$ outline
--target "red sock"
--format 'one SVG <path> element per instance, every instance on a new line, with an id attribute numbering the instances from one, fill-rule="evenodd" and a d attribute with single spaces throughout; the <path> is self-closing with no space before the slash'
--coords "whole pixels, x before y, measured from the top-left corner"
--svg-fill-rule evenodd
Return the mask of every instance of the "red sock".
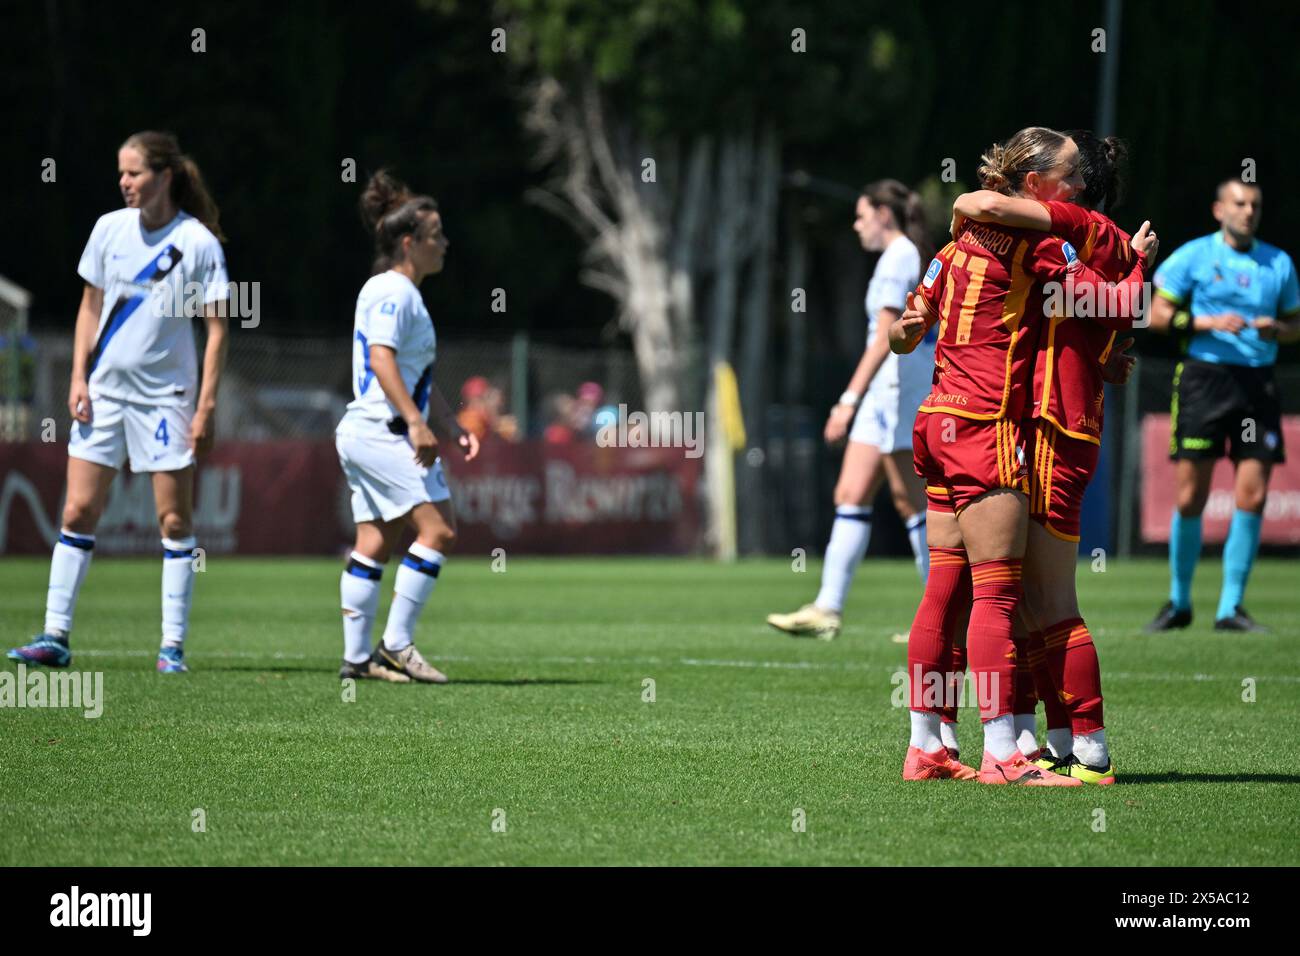
<path id="1" fill-rule="evenodd" d="M 1036 714 L 1038 699 L 1039 699 L 1033 673 L 1030 666 L 1029 635 L 1013 634 L 1016 667 L 1015 680 L 1015 691 L 1012 714 Z"/>
<path id="2" fill-rule="evenodd" d="M 1056 683 L 1048 666 L 1043 631 L 1034 631 L 1029 634 L 1028 653 L 1029 666 L 1036 689 L 1037 697 L 1043 702 L 1048 729 L 1058 729 L 1070 727 L 1070 718 L 1068 709 L 1061 700 Z"/>
<path id="3" fill-rule="evenodd" d="M 968 601 L 970 572 L 964 549 L 929 548 L 930 568 L 923 596 L 909 634 L 908 644 L 909 708 L 918 711 L 941 713 L 946 682 L 944 677 L 951 660 L 952 622 L 955 613 L 962 610 Z"/>
<path id="4" fill-rule="evenodd" d="M 974 673 L 982 720 L 987 720 L 1011 713 L 1015 695 L 1015 646 L 1013 638 L 1014 613 L 1021 594 L 1021 559 L 998 559 L 971 564 L 973 601 L 968 634 L 967 652 L 970 670 Z"/>
<path id="5" fill-rule="evenodd" d="M 1072 618 L 1052 626 L 1045 631 L 1046 655 L 1051 677 L 1060 689 L 1074 735 L 1081 735 L 1103 729 L 1103 705 L 1099 664 L 1095 646 L 1085 623 L 1081 618 Z"/>
<path id="6" fill-rule="evenodd" d="M 943 723 L 957 723 L 958 711 L 958 703 L 964 682 L 966 667 L 966 646 L 953 644 L 950 663 L 947 669 L 950 679 L 948 694 L 942 715 Z M 967 605 L 957 623 L 961 624 L 969 617 L 969 587 L 966 591 Z"/>

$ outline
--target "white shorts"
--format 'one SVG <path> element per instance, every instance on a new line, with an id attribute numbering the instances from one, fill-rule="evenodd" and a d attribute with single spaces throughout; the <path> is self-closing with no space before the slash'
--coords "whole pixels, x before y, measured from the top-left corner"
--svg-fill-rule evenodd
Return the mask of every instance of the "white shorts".
<path id="1" fill-rule="evenodd" d="M 192 406 L 161 406 L 122 402 L 108 397 L 91 397 L 92 421 L 88 424 L 72 420 L 68 450 L 69 456 L 117 469 L 128 459 L 133 473 L 178 471 L 194 464 L 191 434 Z"/>
<path id="2" fill-rule="evenodd" d="M 440 458 L 427 468 L 419 464 L 406 437 L 389 433 L 362 434 L 348 430 L 340 430 L 336 435 L 336 446 L 347 482 L 352 492 L 351 502 L 354 521 L 391 521 L 407 514 L 419 504 L 440 502 L 450 499 L 450 493 Z"/>
<path id="3" fill-rule="evenodd" d="M 912 446 L 912 435 L 917 411 L 926 393 L 905 395 L 896 386 L 875 390 L 869 390 L 858 409 L 849 434 L 849 440 L 873 446 L 886 454 L 902 450 L 910 450 Z"/>

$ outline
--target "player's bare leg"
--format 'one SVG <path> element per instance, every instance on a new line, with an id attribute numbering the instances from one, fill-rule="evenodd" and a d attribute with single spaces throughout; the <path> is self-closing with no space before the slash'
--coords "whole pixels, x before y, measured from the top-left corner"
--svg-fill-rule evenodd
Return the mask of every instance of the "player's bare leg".
<path id="1" fill-rule="evenodd" d="M 923 585 L 928 574 L 929 564 L 926 528 L 927 515 L 924 479 L 917 475 L 913 466 L 913 452 L 909 449 L 895 451 L 883 457 L 881 463 L 890 488 L 893 505 L 905 526 L 920 578 Z"/>
<path id="2" fill-rule="evenodd" d="M 848 441 L 834 495 L 836 517 L 825 553 L 820 591 L 813 602 L 787 614 L 776 613 L 767 616 L 768 625 L 794 636 L 811 636 L 831 641 L 840 631 L 842 606 L 854 573 L 868 546 L 872 516 L 871 504 L 884 478 L 881 464 L 884 457 L 877 447 L 862 442 Z"/>
<path id="3" fill-rule="evenodd" d="M 43 632 L 24 645 L 10 650 L 7 655 L 10 659 L 53 667 L 64 667 L 70 664 L 69 638 L 79 590 L 92 560 L 96 528 L 104 509 L 117 469 L 77 458 L 69 457 L 67 469 L 67 487 L 61 531 L 53 551 Z"/>

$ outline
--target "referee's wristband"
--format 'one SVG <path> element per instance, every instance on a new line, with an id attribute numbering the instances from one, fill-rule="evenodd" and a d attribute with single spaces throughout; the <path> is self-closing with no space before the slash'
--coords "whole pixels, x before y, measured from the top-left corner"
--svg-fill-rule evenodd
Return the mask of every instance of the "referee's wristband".
<path id="1" fill-rule="evenodd" d="M 1174 336 L 1185 339 L 1189 339 L 1195 332 L 1195 324 L 1189 311 L 1184 309 L 1176 311 L 1171 321 L 1170 329 Z"/>
<path id="2" fill-rule="evenodd" d="M 851 390 L 845 390 L 839 398 L 837 404 L 841 405 L 845 405 L 856 408 L 860 402 L 862 397 L 860 394 Z"/>

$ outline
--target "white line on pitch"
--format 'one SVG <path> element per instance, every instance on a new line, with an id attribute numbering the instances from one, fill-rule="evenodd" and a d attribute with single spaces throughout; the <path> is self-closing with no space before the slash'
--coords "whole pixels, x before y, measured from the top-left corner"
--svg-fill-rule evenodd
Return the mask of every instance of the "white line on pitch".
<path id="1" fill-rule="evenodd" d="M 871 664 L 856 662 L 762 661 L 717 659 L 637 657 L 615 658 L 588 656 L 547 656 L 543 657 L 431 655 L 430 659 L 455 663 L 558 664 L 609 665 L 680 665 L 698 667 L 721 667 L 760 669 L 906 672 L 902 666 Z M 1198 673 L 1188 674 L 1114 671 L 1103 673 L 1103 680 L 1147 680 L 1177 682 L 1239 681 L 1242 677 Z M 198 652 L 197 659 L 298 660 L 333 660 L 333 656 L 296 653 L 219 650 Z M 77 649 L 77 656 L 108 657 L 152 657 L 157 651 L 141 649 L 108 650 L 104 649 Z M 1253 675 L 1257 680 L 1284 683 L 1300 683 L 1300 675 L 1262 675 Z"/>

